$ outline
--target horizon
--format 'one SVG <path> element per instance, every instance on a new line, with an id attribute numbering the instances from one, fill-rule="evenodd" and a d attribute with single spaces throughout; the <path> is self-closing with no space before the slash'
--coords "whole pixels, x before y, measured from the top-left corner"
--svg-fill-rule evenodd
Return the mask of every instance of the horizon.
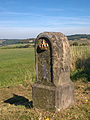
<path id="1" fill-rule="evenodd" d="M 89 0 L 85 1 L 80 0 L 72 1 L 73 0 L 65 1 L 59 0 L 53 1 L 49 0 L 42 0 L 44 1 L 38 0 L 38 2 L 37 2 L 34 0 L 26 0 L 28 1 L 20 0 L 0 0 L 0 39 L 19 39 L 36 38 L 36 36 L 40 33 L 45 31 L 52 32 L 60 32 L 65 34 L 65 35 L 84 34 L 90 34 L 90 8 L 89 6 L 90 2 Z"/>
<path id="2" fill-rule="evenodd" d="M 30 38 L 6 38 L 4 39 L 0 38 L 0 40 L 21 40 L 24 39 L 22 40 L 31 39 L 36 39 L 36 37 L 32 37 Z M 77 35 L 90 35 L 90 34 L 73 34 L 69 35 L 66 35 L 67 37 Z"/>

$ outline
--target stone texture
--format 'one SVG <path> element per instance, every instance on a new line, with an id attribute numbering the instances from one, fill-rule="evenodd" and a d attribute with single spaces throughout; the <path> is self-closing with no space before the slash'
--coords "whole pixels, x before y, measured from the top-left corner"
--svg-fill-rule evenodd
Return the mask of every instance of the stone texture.
<path id="1" fill-rule="evenodd" d="M 35 54 L 36 68 L 36 80 L 32 90 L 33 90 L 33 95 L 32 93 L 33 98 L 33 102 L 35 107 L 48 110 L 54 109 L 52 110 L 60 110 L 61 108 L 65 108 L 69 106 L 69 105 L 73 103 L 73 84 L 70 79 L 70 69 L 69 65 L 70 59 L 70 50 L 68 41 L 66 36 L 61 33 L 53 32 L 45 32 L 38 35 L 36 41 L 35 50 L 36 56 Z M 48 103 L 47 104 L 47 105 L 44 104 Z M 48 48 L 47 46 L 48 44 Z M 40 102 L 41 101 L 43 102 Z"/>
<path id="2" fill-rule="evenodd" d="M 32 95 L 33 93 L 33 98 L 34 102 L 33 100 L 34 104 L 34 107 L 44 109 L 50 111 L 55 111 L 55 90 L 56 90 L 55 86 L 49 86 L 38 84 L 34 84 L 33 88 L 32 92 L 33 91 Z"/>

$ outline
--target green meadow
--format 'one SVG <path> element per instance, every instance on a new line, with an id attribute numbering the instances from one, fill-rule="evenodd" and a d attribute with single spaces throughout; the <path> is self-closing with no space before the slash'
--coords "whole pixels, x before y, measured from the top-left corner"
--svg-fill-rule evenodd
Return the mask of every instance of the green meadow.
<path id="1" fill-rule="evenodd" d="M 17 49 L 19 48 L 15 49 L 4 49 L 0 48 L 0 87 L 4 86 L 2 87 L 10 86 L 16 84 L 23 84 L 25 82 L 30 82 L 35 80 L 35 72 L 34 65 L 35 67 L 34 63 L 35 65 L 34 59 L 35 55 L 34 54 L 34 48 L 25 48 Z"/>
<path id="2" fill-rule="evenodd" d="M 15 45 L 8 45 L 10 46 L 2 47 L 0 49 L 0 87 L 10 86 L 16 84 L 22 84 L 30 82 L 33 82 L 35 79 L 35 57 L 34 48 L 15 48 Z M 70 48 L 70 60 L 71 78 L 74 82 L 75 81 L 79 78 L 81 78 L 87 81 L 90 77 L 90 67 L 89 69 L 90 63 L 90 46 L 74 46 Z"/>

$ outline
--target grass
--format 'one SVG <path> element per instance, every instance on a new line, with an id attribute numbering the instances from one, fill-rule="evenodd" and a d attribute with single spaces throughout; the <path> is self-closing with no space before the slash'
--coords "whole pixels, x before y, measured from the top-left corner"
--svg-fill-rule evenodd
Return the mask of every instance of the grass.
<path id="1" fill-rule="evenodd" d="M 74 105 L 71 106 L 64 110 L 63 109 L 59 112 L 53 113 L 47 112 L 33 108 L 32 108 L 31 104 L 32 98 L 32 81 L 35 81 L 35 72 L 34 65 L 35 67 L 34 52 L 34 48 L 27 48 L 7 49 L 1 49 L 0 47 L 0 120 L 44 120 L 47 118 L 49 118 L 51 120 L 90 120 L 90 97 L 89 99 L 90 91 L 89 81 L 90 71 L 90 66 L 89 68 L 90 62 L 90 46 L 80 46 L 76 47 L 71 47 L 71 56 L 70 60 L 71 62 L 70 66 L 71 70 L 71 78 L 74 82 Z"/>
<path id="2" fill-rule="evenodd" d="M 77 66 L 76 67 L 77 64 L 75 63 L 79 60 L 77 59 L 86 60 L 88 58 L 90 58 L 90 46 L 74 46 L 70 47 L 70 55 L 71 55 L 70 59 L 70 63 L 71 71 L 75 70 Z M 82 64 L 83 64 L 83 63 L 82 62 Z"/>
<path id="3" fill-rule="evenodd" d="M 16 84 L 24 84 L 28 82 L 31 82 L 35 80 L 35 70 L 34 65 L 35 67 L 34 56 L 35 58 L 34 52 L 34 48 L 25 48 L 9 49 L 2 49 L 2 46 L 0 49 L 0 87 L 10 86 Z M 89 81 L 90 79 L 90 62 L 90 46 L 73 46 L 75 47 L 71 47 L 70 53 L 71 55 L 70 62 L 71 74 L 71 78 L 74 82 L 75 81 L 78 79 L 83 79 L 83 81 Z M 10 45 L 9 44 L 9 48 L 13 48 L 13 46 L 15 47 L 15 45 Z M 8 48 L 7 46 L 3 48 Z"/>
<path id="4" fill-rule="evenodd" d="M 34 59 L 34 49 L 32 48 L 23 48 L 21 49 L 0 49 L 0 88 L 1 86 L 5 87 L 3 86 L 8 86 L 16 84 L 23 83 L 25 81 L 30 81 L 30 82 L 34 80 L 35 78 Z"/>
<path id="5" fill-rule="evenodd" d="M 79 79 L 81 79 L 86 82 L 89 81 L 90 81 L 90 46 L 75 46 L 71 47 L 70 55 L 71 53 L 70 62 L 71 74 L 71 78 L 74 82 L 75 81 Z"/>

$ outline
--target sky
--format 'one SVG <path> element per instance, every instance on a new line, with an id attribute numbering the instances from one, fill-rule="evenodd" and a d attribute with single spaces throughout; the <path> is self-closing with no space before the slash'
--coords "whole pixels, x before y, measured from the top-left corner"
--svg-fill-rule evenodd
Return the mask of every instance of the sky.
<path id="1" fill-rule="evenodd" d="M 0 0 L 0 39 L 6 39 L 6 38 L 10 39 L 14 38 L 14 39 L 18 38 L 22 39 L 23 38 L 28 38 L 37 37 L 37 36 L 39 33 L 47 31 L 52 32 L 61 32 L 65 34 L 65 35 L 78 34 L 90 34 L 90 0 Z"/>

